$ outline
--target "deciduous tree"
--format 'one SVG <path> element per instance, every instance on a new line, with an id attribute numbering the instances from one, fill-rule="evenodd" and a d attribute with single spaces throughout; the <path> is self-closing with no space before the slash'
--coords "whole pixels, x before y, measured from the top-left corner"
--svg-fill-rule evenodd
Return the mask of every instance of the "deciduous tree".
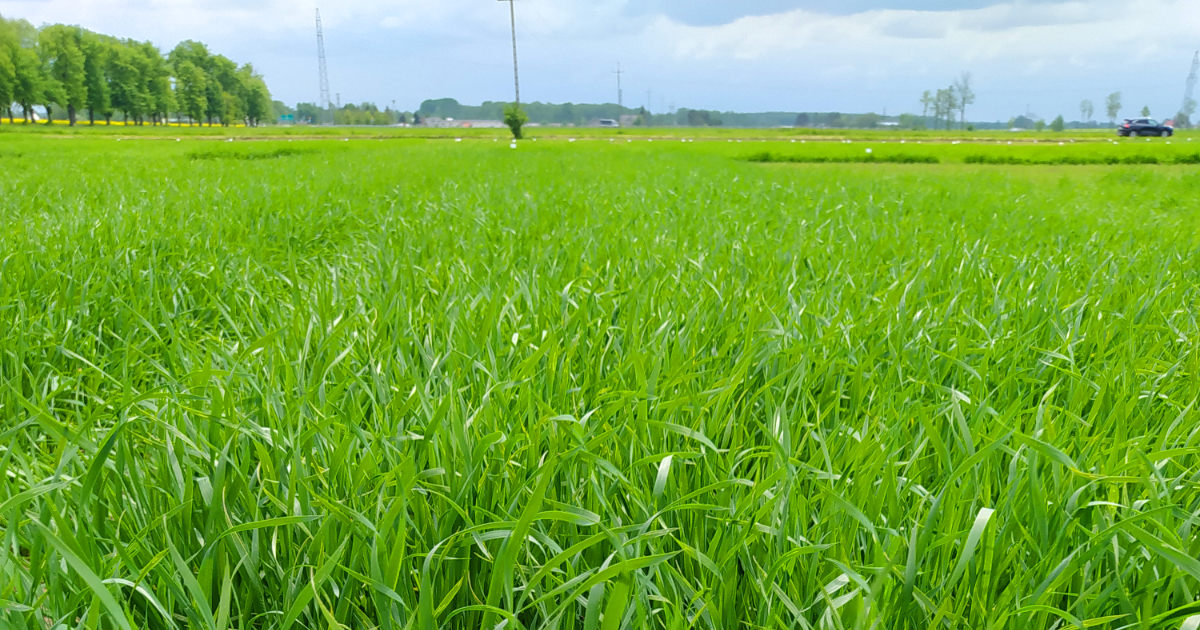
<path id="1" fill-rule="evenodd" d="M 49 72 L 48 89 L 43 91 L 43 97 L 47 104 L 48 114 L 50 104 L 55 103 L 67 109 L 69 123 L 72 127 L 75 123 L 78 110 L 86 106 L 88 99 L 86 68 L 86 57 L 83 51 L 84 32 L 82 28 L 59 25 L 52 25 L 42 30 L 39 36 L 39 51 Z"/>
<path id="2" fill-rule="evenodd" d="M 1121 92 L 1117 91 L 1109 95 L 1106 100 L 1106 112 L 1111 124 L 1114 125 L 1116 120 L 1119 115 L 1122 108 L 1122 99 Z"/>
<path id="3" fill-rule="evenodd" d="M 190 61 L 182 60 L 175 65 L 175 95 L 178 108 L 190 118 L 189 122 L 202 121 L 207 113 L 208 101 L 206 97 L 207 81 L 202 70 Z"/>
<path id="4" fill-rule="evenodd" d="M 14 101 L 17 80 L 16 71 L 16 59 L 17 49 L 0 43 L 0 102 L 8 116 L 10 124 L 14 121 L 11 105 Z"/>
<path id="5" fill-rule="evenodd" d="M 972 88 L 972 77 L 969 72 L 965 72 L 953 83 L 953 90 L 956 96 L 960 115 L 960 128 L 965 129 L 966 125 L 965 120 L 965 111 L 967 107 L 975 102 L 975 94 Z"/>
<path id="6" fill-rule="evenodd" d="M 112 107 L 111 92 L 108 73 L 110 60 L 117 42 L 113 39 L 88 31 L 80 29 L 78 34 L 80 49 L 84 57 L 84 82 L 86 90 L 85 105 L 88 110 L 89 124 L 94 126 L 97 113 L 111 118 Z"/>

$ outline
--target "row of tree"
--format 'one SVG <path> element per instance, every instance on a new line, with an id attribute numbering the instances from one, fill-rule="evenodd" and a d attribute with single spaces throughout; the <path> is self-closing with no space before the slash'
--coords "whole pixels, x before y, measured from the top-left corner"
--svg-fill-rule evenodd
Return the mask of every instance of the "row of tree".
<path id="1" fill-rule="evenodd" d="M 970 73 L 964 73 L 947 88 L 934 91 L 926 90 L 922 95 L 920 102 L 923 108 L 922 119 L 929 120 L 929 113 L 933 114 L 933 127 L 937 129 L 940 124 L 946 129 L 950 129 L 954 121 L 955 114 L 958 114 L 960 128 L 966 128 L 965 112 L 967 107 L 975 102 L 975 94 L 972 88 L 972 78 Z"/>
<path id="2" fill-rule="evenodd" d="M 1195 100 L 1188 98 L 1174 118 L 1175 127 L 1184 128 L 1191 126 L 1191 117 L 1196 113 L 1197 105 Z M 1107 116 L 1111 124 L 1115 124 L 1123 108 L 1122 93 L 1118 91 L 1111 94 L 1106 98 L 1105 104 Z M 1085 122 L 1090 122 L 1095 112 L 1095 108 L 1091 100 L 1083 100 L 1080 106 L 1081 113 Z M 1149 106 L 1144 106 L 1140 115 L 1148 118 L 1151 114 Z"/>
<path id="3" fill-rule="evenodd" d="M 273 117 L 273 105 L 265 82 L 249 63 L 241 66 L 222 56 L 211 54 L 203 44 L 185 40 L 164 56 L 153 44 L 98 34 L 77 26 L 49 25 L 37 29 L 25 20 L 6 20 L 0 16 L 0 101 L 11 123 L 14 118 L 12 104 L 17 103 L 27 123 L 33 120 L 34 106 L 43 106 L 51 119 L 54 106 L 66 111 L 71 126 L 84 111 L 91 125 L 99 118 L 109 123 L 119 113 L 128 123 L 165 123 L 172 115 L 195 122 L 256 125 Z"/>

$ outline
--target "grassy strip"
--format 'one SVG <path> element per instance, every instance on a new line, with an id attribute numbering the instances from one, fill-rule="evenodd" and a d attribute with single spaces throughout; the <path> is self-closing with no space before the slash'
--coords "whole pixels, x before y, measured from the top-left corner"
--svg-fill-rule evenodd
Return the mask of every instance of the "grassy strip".
<path id="1" fill-rule="evenodd" d="M 1025 158 L 1008 155 L 991 155 L 975 154 L 966 156 L 963 161 L 968 164 L 1003 165 L 1147 165 L 1168 164 L 1191 165 L 1200 164 L 1200 153 L 1193 153 L 1161 158 L 1153 155 L 1107 156 L 1081 156 L 1077 155 L 1048 158 Z"/>
<path id="2" fill-rule="evenodd" d="M 764 163 L 882 163 L 905 164 L 940 164 L 939 158 L 931 155 L 903 154 L 882 155 L 868 154 L 849 156 L 810 155 L 784 155 L 762 152 L 751 155 L 746 159 L 751 162 Z"/>
<path id="3" fill-rule="evenodd" d="M 185 155 L 190 159 L 195 160 L 267 160 L 290 156 L 316 153 L 318 148 L 278 147 L 267 150 L 225 149 L 213 149 L 190 151 Z"/>

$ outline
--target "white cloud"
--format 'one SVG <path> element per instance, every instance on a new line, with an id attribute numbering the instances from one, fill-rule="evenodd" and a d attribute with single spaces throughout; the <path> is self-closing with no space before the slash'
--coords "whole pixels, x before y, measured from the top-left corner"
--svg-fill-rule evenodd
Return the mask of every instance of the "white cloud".
<path id="1" fill-rule="evenodd" d="M 1178 106 L 1191 51 L 1200 43 L 1200 13 L 1193 0 L 1098 0 L 1033 3 L 1015 0 L 980 9 L 940 11 L 874 9 L 842 16 L 802 10 L 739 19 L 716 26 L 691 26 L 663 16 L 630 10 L 636 0 L 521 0 L 516 4 L 524 95 L 532 99 L 583 102 L 615 99 L 614 67 L 620 61 L 627 70 L 626 103 L 642 104 L 646 90 L 654 90 L 653 110 L 673 101 L 686 106 L 747 110 L 913 110 L 920 91 L 946 84 L 961 71 L 972 70 L 978 79 L 979 115 L 1005 119 L 1029 104 L 1040 111 L 1070 113 L 1085 96 L 1097 102 L 1109 91 L 1125 88 L 1128 100 L 1151 102 L 1156 111 Z M 348 100 L 416 106 L 422 99 L 451 96 L 467 102 L 507 98 L 511 91 L 508 5 L 492 0 L 343 0 L 322 7 L 333 87 Z M 184 39 L 197 39 L 238 61 L 250 61 L 263 71 L 276 94 L 286 101 L 314 100 L 316 67 L 312 8 L 289 0 L 0 0 L 0 14 L 43 22 L 67 22 L 122 37 L 148 39 L 166 48 Z"/>
<path id="2" fill-rule="evenodd" d="M 675 58 L 732 58 L 754 60 L 776 56 L 814 53 L 841 58 L 873 58 L 885 61 L 899 56 L 930 56 L 966 61 L 1004 58 L 1018 62 L 1045 55 L 1064 59 L 1074 56 L 1118 57 L 1153 50 L 1168 42 L 1185 46 L 1200 30 L 1200 12 L 1191 0 L 1103 0 L 1054 4 L 1005 3 L 982 9 L 950 11 L 877 10 L 842 16 L 799 10 L 774 15 L 745 17 L 720 26 L 690 26 L 660 17 L 649 30 L 651 38 L 673 48 Z"/>

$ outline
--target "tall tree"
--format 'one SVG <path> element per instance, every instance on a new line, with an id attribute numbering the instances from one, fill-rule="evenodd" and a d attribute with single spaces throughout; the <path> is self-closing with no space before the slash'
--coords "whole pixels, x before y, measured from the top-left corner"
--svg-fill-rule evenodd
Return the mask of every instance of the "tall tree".
<path id="1" fill-rule="evenodd" d="M 261 75 L 256 73 L 252 65 L 246 63 L 239 71 L 244 92 L 246 123 L 251 126 L 257 126 L 260 122 L 268 119 L 273 116 L 274 106 L 271 100 L 269 91 Z"/>
<path id="2" fill-rule="evenodd" d="M 20 47 L 10 45 L 4 34 L 0 34 L 0 102 L 8 116 L 10 125 L 13 121 L 12 104 L 15 98 L 17 78 L 16 57 Z"/>
<path id="3" fill-rule="evenodd" d="M 217 55 L 210 57 L 209 86 L 205 96 L 209 99 L 210 117 L 215 116 L 223 126 L 228 126 L 232 122 L 244 119 L 246 110 L 245 89 L 236 64 L 224 56 Z"/>
<path id="4" fill-rule="evenodd" d="M 202 123 L 206 120 L 211 124 L 211 119 L 225 105 L 219 89 L 209 77 L 209 71 L 212 65 L 211 54 L 205 44 L 191 40 L 184 40 L 168 53 L 168 60 L 173 69 L 176 80 L 176 98 L 180 109 L 193 120 Z M 186 81 L 187 85 L 181 87 L 180 83 Z"/>
<path id="5" fill-rule="evenodd" d="M 958 108 L 958 100 L 955 86 L 944 89 L 939 89 L 934 100 L 935 118 L 944 121 L 945 128 L 949 130 L 954 113 Z"/>
<path id="6" fill-rule="evenodd" d="M 10 104 L 15 102 L 22 106 L 25 122 L 29 121 L 33 103 L 41 99 L 41 87 L 42 67 L 36 51 L 38 35 L 36 29 L 26 20 L 6 20 L 0 16 L 0 80 L 0 99 L 9 115 L 9 122 L 14 122 Z"/>
<path id="7" fill-rule="evenodd" d="M 86 89 L 86 106 L 88 110 L 89 124 L 94 126 L 97 113 L 111 118 L 112 107 L 111 92 L 108 73 L 110 58 L 113 53 L 114 40 L 82 29 L 79 36 L 80 48 L 84 56 L 84 81 Z"/>
<path id="8" fill-rule="evenodd" d="M 82 28 L 59 25 L 51 25 L 42 30 L 39 37 L 39 50 L 48 68 L 50 77 L 50 89 L 44 92 L 44 99 L 67 108 L 69 124 L 74 127 L 78 110 L 86 106 L 88 99 L 88 93 L 86 71 L 86 57 L 83 51 L 84 32 Z"/>
<path id="9" fill-rule="evenodd" d="M 208 101 L 206 97 L 207 81 L 203 71 L 190 61 L 184 60 L 177 63 L 175 69 L 176 82 L 175 87 L 175 95 L 179 109 L 193 121 L 202 121 L 207 114 Z"/>
<path id="10" fill-rule="evenodd" d="M 26 123 L 33 122 L 33 106 L 45 100 L 45 92 L 48 88 L 49 79 L 45 71 L 37 52 L 32 48 L 22 47 L 17 50 L 15 58 L 16 78 L 14 89 L 14 100 L 21 105 Z"/>
<path id="11" fill-rule="evenodd" d="M 171 82 L 171 71 L 167 61 L 153 44 L 148 42 L 140 45 L 140 53 L 143 59 L 147 74 L 145 78 L 148 102 L 147 110 L 152 114 L 152 124 L 167 123 L 170 113 L 176 109 L 177 103 Z"/>
<path id="12" fill-rule="evenodd" d="M 1151 111 L 1148 105 L 1142 108 L 1141 112 L 1141 116 L 1145 117 L 1149 117 L 1151 115 Z"/>
<path id="13" fill-rule="evenodd" d="M 1118 117 L 1122 108 L 1122 97 L 1121 92 L 1117 91 L 1109 95 L 1106 100 L 1106 112 L 1111 124 L 1115 125 L 1116 118 Z"/>
<path id="14" fill-rule="evenodd" d="M 146 80 L 147 70 L 145 61 L 137 47 L 122 43 L 113 47 L 109 65 L 109 71 L 112 108 L 124 114 L 126 125 L 131 117 L 136 121 L 148 111 L 148 94 L 146 94 Z"/>
<path id="15" fill-rule="evenodd" d="M 920 100 L 923 108 L 922 118 L 924 123 L 927 127 L 928 119 L 928 114 L 931 108 L 933 108 L 935 104 L 935 99 L 930 90 L 925 90 Z"/>
<path id="16" fill-rule="evenodd" d="M 1094 112 L 1094 104 L 1089 100 L 1083 100 L 1080 106 L 1080 111 L 1085 122 L 1091 122 Z"/>
<path id="17" fill-rule="evenodd" d="M 967 107 L 975 102 L 975 94 L 972 88 L 972 75 L 968 72 L 964 72 L 953 84 L 954 91 L 956 94 L 958 107 L 960 114 L 960 128 L 965 129 L 965 111 Z"/>

